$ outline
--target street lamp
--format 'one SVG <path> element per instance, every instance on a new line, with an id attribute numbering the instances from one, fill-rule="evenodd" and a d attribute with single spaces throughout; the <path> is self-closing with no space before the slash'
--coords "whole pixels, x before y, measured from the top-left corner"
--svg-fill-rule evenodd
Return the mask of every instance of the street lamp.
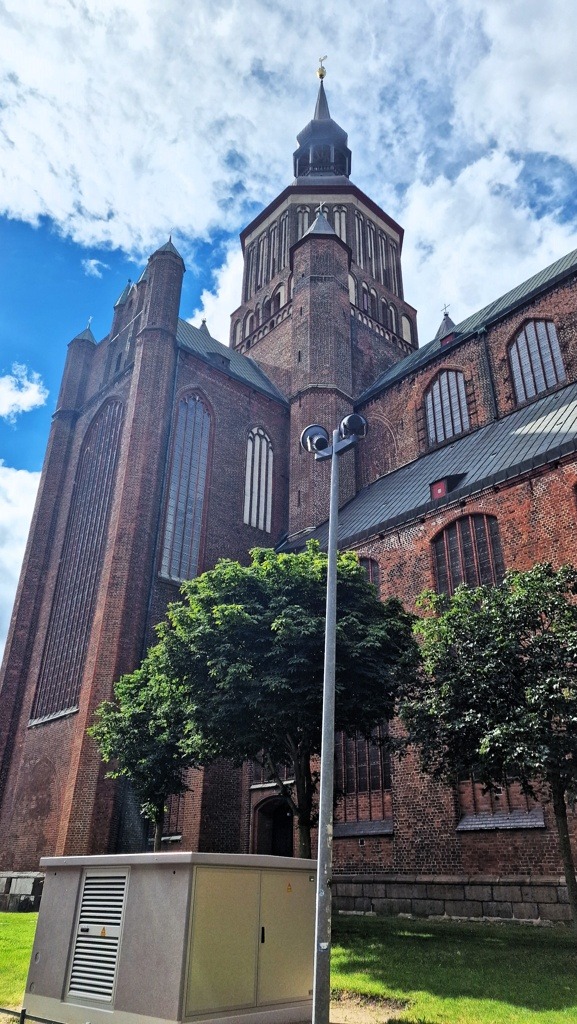
<path id="1" fill-rule="evenodd" d="M 338 457 L 354 446 L 359 438 L 365 437 L 368 429 L 367 421 L 360 414 L 351 414 L 343 419 L 338 428 L 333 431 L 331 445 L 328 432 L 318 424 L 309 425 L 301 434 L 300 443 L 304 450 L 314 455 L 316 460 L 331 459 L 329 522 L 324 667 L 318 841 L 313 1001 L 313 1024 L 329 1024 L 330 997 L 331 905 L 333 818 L 335 689 L 337 562 L 339 487 Z"/>

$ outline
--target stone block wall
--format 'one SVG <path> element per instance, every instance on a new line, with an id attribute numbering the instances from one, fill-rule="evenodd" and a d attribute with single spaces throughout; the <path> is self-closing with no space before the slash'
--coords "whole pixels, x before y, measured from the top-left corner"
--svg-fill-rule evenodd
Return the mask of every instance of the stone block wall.
<path id="1" fill-rule="evenodd" d="M 336 913 L 373 913 L 379 916 L 406 914 L 416 917 L 445 917 L 455 919 L 500 921 L 513 920 L 538 924 L 569 922 L 571 918 L 565 881 L 558 876 L 512 876 L 478 875 L 473 877 L 462 875 L 451 876 L 386 874 L 377 875 L 340 875 L 333 878 L 333 908 Z"/>
<path id="2" fill-rule="evenodd" d="M 44 883 L 44 875 L 39 872 L 22 872 L 20 873 L 0 873 L 0 911 L 17 912 L 23 912 L 38 911 Z"/>

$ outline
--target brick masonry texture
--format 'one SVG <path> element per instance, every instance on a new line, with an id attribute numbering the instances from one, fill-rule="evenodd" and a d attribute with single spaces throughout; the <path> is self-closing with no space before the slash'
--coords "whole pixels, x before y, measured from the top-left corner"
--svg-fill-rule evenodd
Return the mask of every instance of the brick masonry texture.
<path id="1" fill-rule="evenodd" d="M 143 849 L 147 842 L 134 794 L 105 778 L 105 769 L 86 729 L 99 702 L 111 696 L 115 679 L 139 665 L 169 602 L 179 598 L 179 581 L 161 575 L 161 557 L 178 401 L 196 394 L 211 415 L 198 572 L 225 556 L 247 563 L 251 547 L 277 545 L 318 525 L 328 516 L 329 467 L 300 450 L 301 429 L 316 421 L 330 431 L 354 409 L 369 419 L 368 438 L 341 459 L 341 506 L 375 479 L 430 452 L 425 410 L 425 395 L 442 370 L 463 373 L 471 433 L 515 410 L 509 352 L 511 342 L 529 320 L 550 319 L 556 326 L 568 384 L 577 380 L 577 282 L 574 274 L 508 312 L 476 336 L 452 342 L 361 404 L 360 394 L 417 347 L 415 311 L 404 298 L 400 263 L 382 275 L 376 261 L 358 249 L 357 213 L 385 237 L 389 261 L 400 257 L 403 230 L 354 186 L 342 184 L 326 190 L 313 184 L 289 186 L 242 234 L 246 273 L 240 305 L 231 317 L 231 338 L 236 352 L 258 364 L 281 394 L 262 393 L 223 365 L 178 347 L 176 336 L 184 264 L 178 255 L 166 246 L 153 254 L 139 283 L 128 288 L 114 308 L 110 333 L 98 343 L 84 332 L 70 343 L 0 678 L 0 909 L 29 909 L 39 899 L 38 864 L 42 855 L 82 854 Z M 392 764 L 390 789 L 367 792 L 362 786 L 338 798 L 336 820 L 344 829 L 334 843 L 335 907 L 345 912 L 542 921 L 569 919 L 552 810 L 545 802 L 537 828 L 492 828 L 458 831 L 461 817 L 497 813 L 505 804 L 466 783 L 451 790 L 422 775 L 414 751 Z M 577 456 L 570 452 L 557 461 L 461 501 L 445 502 L 417 520 L 400 524 L 355 546 L 359 556 L 377 562 L 382 596 L 397 595 L 412 609 L 422 588 L 436 584 L 431 541 L 463 514 L 496 516 L 505 566 L 527 569 L 537 561 L 577 562 Z M 111 399 L 122 405 L 122 419 L 113 489 L 93 609 L 88 617 L 78 707 L 59 717 L 29 725 L 85 441 L 95 418 Z M 225 761 L 190 772 L 170 849 L 270 853 L 279 801 L 274 789 L 254 782 L 253 765 L 235 766 Z M 270 438 L 274 459 L 270 533 L 244 523 L 247 438 L 258 427 Z M 300 235 L 323 198 L 332 224 L 336 208 L 344 210 L 346 242 L 328 233 Z M 505 797 L 516 811 L 541 811 L 512 785 Z M 570 836 L 577 854 L 577 818 L 569 811 Z M 287 245 L 281 254 L 281 221 L 286 215 Z M 407 317 L 411 336 L 402 337 L 401 316 Z M 397 314 L 396 328 L 387 317 L 390 303 Z"/>

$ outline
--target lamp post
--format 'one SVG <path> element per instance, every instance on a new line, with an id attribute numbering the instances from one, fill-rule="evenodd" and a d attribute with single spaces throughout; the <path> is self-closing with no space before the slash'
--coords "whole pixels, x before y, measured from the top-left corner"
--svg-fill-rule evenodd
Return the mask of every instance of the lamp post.
<path id="1" fill-rule="evenodd" d="M 316 460 L 331 459 L 331 468 L 325 632 L 323 699 L 320 778 L 316 903 L 313 999 L 313 1024 L 329 1024 L 330 998 L 331 904 L 333 825 L 334 755 L 336 623 L 338 514 L 339 498 L 339 456 L 354 446 L 359 438 L 365 437 L 369 426 L 363 416 L 352 414 L 343 419 L 338 428 L 333 431 L 331 445 L 328 432 L 318 424 L 311 425 L 302 432 L 300 443 L 304 450 L 315 455 Z"/>

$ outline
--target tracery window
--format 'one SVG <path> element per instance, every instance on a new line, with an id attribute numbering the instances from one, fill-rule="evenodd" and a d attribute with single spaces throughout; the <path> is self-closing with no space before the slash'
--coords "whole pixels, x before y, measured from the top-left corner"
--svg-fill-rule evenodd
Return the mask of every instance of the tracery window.
<path id="1" fill-rule="evenodd" d="M 527 322 L 509 347 L 509 355 L 517 402 L 522 403 L 566 380 L 566 375 L 556 330 L 554 323 L 550 321 L 536 320 Z"/>
<path id="2" fill-rule="evenodd" d="M 504 565 L 497 521 L 495 517 L 482 514 L 475 514 L 457 519 L 442 530 L 432 541 L 437 589 L 439 593 L 453 594 L 458 585 L 465 583 L 473 587 L 485 584 L 489 585 L 498 583 L 504 575 Z"/>
<path id="3" fill-rule="evenodd" d="M 103 406 L 88 429 L 79 457 L 72 500 L 68 518 L 31 717 L 32 724 L 75 710 L 77 706 L 105 546 L 122 428 L 123 408 L 120 402 L 110 401 Z"/>
<path id="4" fill-rule="evenodd" d="M 439 373 L 425 395 L 425 408 L 427 423 L 428 439 L 430 444 L 436 444 L 463 433 L 469 429 L 469 424 L 464 376 L 460 371 L 446 370 Z"/>
<path id="5" fill-rule="evenodd" d="M 337 789 L 345 795 L 357 793 L 374 793 L 389 789 L 391 785 L 390 762 L 390 755 L 383 750 L 383 743 L 388 731 L 386 725 L 381 725 L 372 730 L 370 738 L 360 734 L 350 737 L 338 732 L 335 737 L 335 780 Z"/>
<path id="6" fill-rule="evenodd" d="M 248 437 L 245 482 L 244 522 L 248 525 L 270 533 L 271 529 L 272 509 L 273 451 L 271 440 L 261 427 L 251 429 Z"/>
<path id="7" fill-rule="evenodd" d="M 210 414 L 200 397 L 193 393 L 179 400 L 175 425 L 164 532 L 161 566 L 161 574 L 169 579 L 183 580 L 192 578 L 198 573 L 208 461 L 210 433 Z"/>

